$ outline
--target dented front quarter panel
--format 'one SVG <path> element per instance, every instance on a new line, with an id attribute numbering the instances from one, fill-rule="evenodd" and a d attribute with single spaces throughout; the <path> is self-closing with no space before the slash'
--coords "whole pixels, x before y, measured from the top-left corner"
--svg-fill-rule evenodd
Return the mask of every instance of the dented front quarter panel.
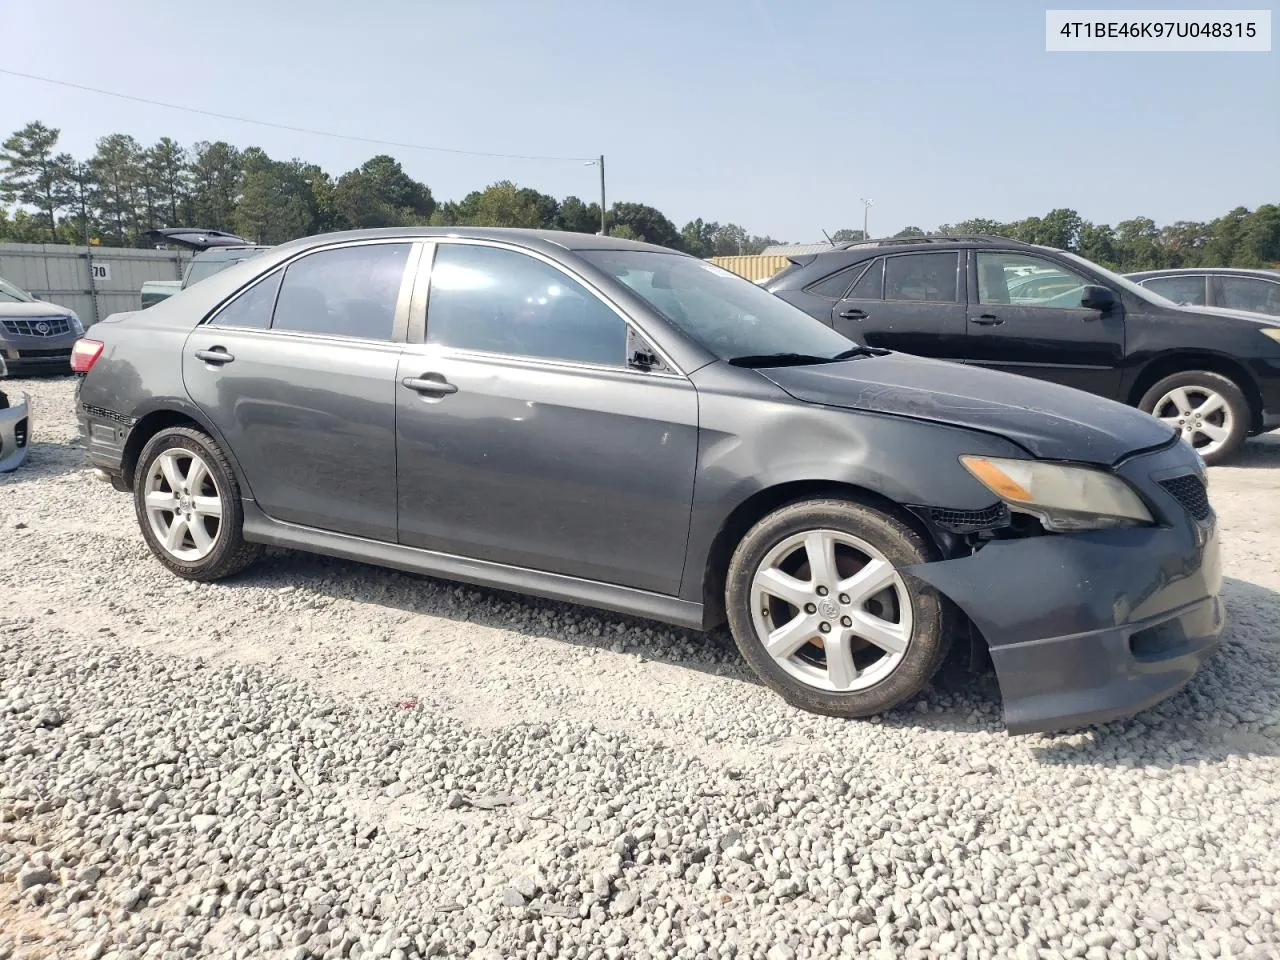
<path id="1" fill-rule="evenodd" d="M 0 409 L 0 473 L 16 470 L 28 457 L 32 427 L 29 396 L 25 392 L 17 402 L 9 395 L 9 406 Z"/>

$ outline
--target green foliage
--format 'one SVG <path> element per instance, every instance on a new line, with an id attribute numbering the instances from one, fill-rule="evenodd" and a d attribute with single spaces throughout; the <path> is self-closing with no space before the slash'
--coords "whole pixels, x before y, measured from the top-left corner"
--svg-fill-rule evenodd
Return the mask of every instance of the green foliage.
<path id="1" fill-rule="evenodd" d="M 111 245 L 149 245 L 147 230 L 161 226 L 193 226 L 232 231 L 268 245 L 331 230 L 423 224 L 525 227 L 599 233 L 601 206 L 571 195 L 562 200 L 505 179 L 468 194 L 461 200 L 437 203 L 427 185 L 413 179 L 393 156 L 378 155 L 336 178 L 302 160 L 277 161 L 255 146 L 242 150 L 223 141 L 195 143 L 189 150 L 167 136 L 145 148 L 130 136 L 116 133 L 98 140 L 93 157 L 82 160 L 56 150 L 60 131 L 32 121 L 0 143 L 0 202 L 15 208 L 0 207 L 0 241 L 82 244 L 89 238 Z M 1007 223 L 982 217 L 939 226 L 932 235 L 998 235 L 1070 250 L 1101 264 L 1124 271 L 1161 267 L 1280 265 L 1280 204 L 1265 204 L 1252 211 L 1241 206 L 1208 223 L 1181 220 L 1160 228 L 1148 218 L 1133 218 L 1112 226 L 1088 222 L 1067 207 Z M 778 241 L 752 234 L 738 224 L 693 219 L 680 230 L 659 210 L 643 203 L 621 202 L 608 209 L 608 233 L 680 249 L 699 257 L 751 255 Z M 836 242 L 863 240 L 862 230 L 845 228 L 831 235 Z M 896 233 L 899 238 L 927 235 L 912 225 Z"/>

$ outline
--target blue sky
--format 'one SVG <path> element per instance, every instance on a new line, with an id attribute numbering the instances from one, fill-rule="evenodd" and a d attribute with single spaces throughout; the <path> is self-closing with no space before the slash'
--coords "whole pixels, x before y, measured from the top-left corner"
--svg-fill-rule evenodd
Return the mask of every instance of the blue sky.
<path id="1" fill-rule="evenodd" d="M 485 151 L 607 158 L 609 199 L 651 203 L 680 225 L 698 215 L 799 242 L 862 221 L 860 197 L 871 196 L 873 235 L 978 216 L 1010 219 L 1068 205 L 1094 221 L 1208 219 L 1233 207 L 1280 201 L 1280 54 L 1051 54 L 1044 51 L 1044 7 L 1024 0 L 891 0 L 776 2 L 769 0 L 540 0 L 265 0 L 255 3 L 13 1 L 7 11 L 4 67 L 223 113 L 380 139 Z M 337 176 L 381 148 L 198 116 L 0 75 L 0 132 L 37 118 L 62 129 L 62 148 L 88 156 L 97 136 L 125 131 L 146 144 L 167 133 L 185 144 L 214 138 L 316 162 Z M 598 198 L 597 172 L 577 162 L 518 161 L 388 148 L 439 199 L 453 199 L 501 178 L 556 194 Z M 1092 0 L 1079 7 L 1129 7 Z"/>

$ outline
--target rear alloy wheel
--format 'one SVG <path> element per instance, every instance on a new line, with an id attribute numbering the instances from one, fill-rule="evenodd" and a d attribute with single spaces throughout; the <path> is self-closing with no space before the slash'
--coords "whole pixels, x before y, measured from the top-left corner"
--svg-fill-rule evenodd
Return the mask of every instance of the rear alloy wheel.
<path id="1" fill-rule="evenodd" d="M 845 717 L 860 717 L 883 712 L 914 696 L 929 682 L 946 652 L 948 634 L 944 601 L 934 590 L 901 574 L 900 568 L 933 559 L 923 536 L 896 518 L 855 503 L 838 500 L 812 500 L 785 507 L 764 519 L 744 537 L 731 562 L 726 595 L 731 626 L 740 651 L 762 680 L 792 704 L 813 712 Z"/>
<path id="2" fill-rule="evenodd" d="M 1194 447 L 1207 464 L 1221 463 L 1239 448 L 1247 436 L 1251 417 L 1247 401 L 1237 385 L 1227 377 L 1207 371 L 1190 371 L 1166 377 L 1152 386 L 1138 403 L 1142 409 L 1178 430 L 1184 439 Z"/>
<path id="3" fill-rule="evenodd" d="M 225 456 L 210 437 L 196 430 L 183 427 L 163 430 L 146 444 L 138 461 L 134 482 L 135 507 L 144 537 L 152 551 L 171 571 L 187 579 L 206 581 L 220 579 L 237 573 L 255 560 L 261 548 L 242 539 L 243 510 L 238 486 Z"/>

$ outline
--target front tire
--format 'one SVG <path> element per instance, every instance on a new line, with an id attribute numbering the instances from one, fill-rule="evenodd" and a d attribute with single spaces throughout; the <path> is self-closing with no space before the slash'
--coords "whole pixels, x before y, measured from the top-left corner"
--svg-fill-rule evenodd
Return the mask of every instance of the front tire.
<path id="1" fill-rule="evenodd" d="M 814 499 L 785 506 L 764 518 L 745 535 L 732 556 L 726 582 L 726 606 L 731 629 L 741 654 L 762 681 L 792 705 L 813 713 L 848 718 L 864 717 L 884 712 L 913 697 L 928 684 L 945 657 L 952 631 L 949 608 L 937 591 L 900 573 L 903 567 L 936 559 L 928 540 L 898 518 L 848 500 Z"/>
<path id="2" fill-rule="evenodd" d="M 1144 394 L 1138 404 L 1141 409 L 1173 427 L 1196 449 L 1208 465 L 1222 463 L 1233 455 L 1245 441 L 1251 421 L 1251 412 L 1247 399 L 1237 384 L 1226 376 L 1208 371 L 1184 371 L 1161 379 Z"/>
<path id="3" fill-rule="evenodd" d="M 261 547 L 243 541 L 243 510 L 238 483 L 225 455 L 212 438 L 197 429 L 176 427 L 160 431 L 146 443 L 138 459 L 133 486 L 135 509 L 144 538 L 155 556 L 174 574 L 193 581 L 215 581 L 239 573 L 259 557 Z"/>

